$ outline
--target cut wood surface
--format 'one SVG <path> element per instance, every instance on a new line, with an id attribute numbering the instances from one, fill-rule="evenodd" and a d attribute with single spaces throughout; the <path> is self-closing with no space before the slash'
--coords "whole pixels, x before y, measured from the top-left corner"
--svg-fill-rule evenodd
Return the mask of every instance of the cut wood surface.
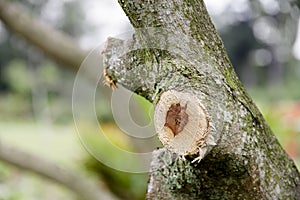
<path id="1" fill-rule="evenodd" d="M 212 127 L 210 133 L 217 145 L 208 147 L 206 156 L 198 163 L 191 162 L 194 157 L 184 159 L 164 148 L 157 150 L 153 153 L 153 159 L 147 197 L 149 199 L 267 199 L 300 199 L 300 177 L 295 165 L 283 149 L 253 102 L 238 79 L 228 58 L 221 40 L 217 33 L 204 4 L 203 0 L 196 1 L 192 0 L 157 0 L 141 1 L 119 0 L 120 4 L 136 30 L 135 34 L 130 40 L 124 41 L 119 39 L 109 38 L 104 52 L 104 61 L 107 72 L 114 83 L 120 84 L 156 104 L 163 93 L 167 91 L 173 90 L 197 97 L 206 109 Z"/>

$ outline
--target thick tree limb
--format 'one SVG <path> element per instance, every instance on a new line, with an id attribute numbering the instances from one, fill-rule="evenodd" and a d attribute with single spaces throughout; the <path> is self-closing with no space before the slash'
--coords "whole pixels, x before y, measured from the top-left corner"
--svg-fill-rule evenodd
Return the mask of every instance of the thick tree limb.
<path id="1" fill-rule="evenodd" d="M 113 81 L 143 96 L 153 103 L 157 103 L 162 92 L 170 90 L 182 91 L 193 96 L 197 96 L 205 107 L 210 117 L 211 128 L 210 134 L 218 145 L 208 147 L 208 153 L 199 164 L 192 164 L 190 160 L 182 160 L 167 150 L 163 149 L 154 152 L 150 180 L 148 187 L 148 199 L 300 199 L 300 176 L 293 162 L 281 147 L 276 138 L 238 79 L 225 52 L 222 41 L 217 34 L 204 5 L 203 0 L 174 0 L 142 1 L 120 0 L 119 2 L 134 27 L 140 28 L 131 40 L 126 41 L 110 38 L 103 52 L 105 57 L 104 62 L 108 74 Z M 150 29 L 147 27 L 155 27 L 160 29 Z"/>
<path id="2" fill-rule="evenodd" d="M 0 160 L 4 161 L 21 169 L 26 170 L 47 178 L 68 188 L 76 194 L 82 199 L 89 200 L 112 199 L 118 199 L 109 192 L 105 190 L 100 187 L 96 187 L 97 184 L 90 181 L 89 182 L 87 178 L 80 174 L 75 174 L 54 164 L 36 156 L 31 155 L 27 153 L 21 151 L 14 147 L 9 146 L 6 144 L 0 142 Z"/>
<path id="3" fill-rule="evenodd" d="M 88 52 L 81 49 L 79 47 L 73 39 L 68 36 L 33 18 L 25 8 L 18 4 L 14 3 L 4 0 L 0 0 L 0 20 L 11 30 L 19 34 L 27 40 L 32 44 L 38 47 L 56 60 L 77 71 Z"/>

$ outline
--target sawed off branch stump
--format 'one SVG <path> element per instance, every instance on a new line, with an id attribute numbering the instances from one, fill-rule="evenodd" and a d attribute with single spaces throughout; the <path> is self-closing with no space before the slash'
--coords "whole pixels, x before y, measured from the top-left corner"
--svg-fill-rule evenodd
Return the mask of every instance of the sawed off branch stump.
<path id="1" fill-rule="evenodd" d="M 136 31 L 132 38 L 125 40 L 109 38 L 103 51 L 105 70 L 110 85 L 121 84 L 126 88 L 144 97 L 155 104 L 155 128 L 159 138 L 165 147 L 154 151 L 147 194 L 148 199 L 292 199 L 300 199 L 300 177 L 294 163 L 282 148 L 261 114 L 238 79 L 228 58 L 222 42 L 213 25 L 202 0 L 197 1 L 191 0 L 155 0 L 142 1 L 118 0 Z"/>

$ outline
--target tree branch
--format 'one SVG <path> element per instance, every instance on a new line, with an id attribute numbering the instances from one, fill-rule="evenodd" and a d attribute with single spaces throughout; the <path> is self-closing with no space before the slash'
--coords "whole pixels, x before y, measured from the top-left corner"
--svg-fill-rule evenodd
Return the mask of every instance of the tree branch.
<path id="1" fill-rule="evenodd" d="M 68 188 L 76 194 L 81 198 L 87 200 L 113 199 L 118 199 L 107 191 L 101 188 L 101 186 L 97 186 L 98 184 L 92 182 L 82 175 L 77 173 L 76 174 L 71 172 L 43 159 L 44 158 L 37 157 L 21 151 L 14 147 L 9 146 L 1 141 L 0 146 L 0 159 L 3 161 L 21 169 L 26 170 L 47 178 Z"/>
<path id="2" fill-rule="evenodd" d="M 196 96 L 204 106 L 209 118 L 210 129 L 205 142 L 199 146 L 199 152 L 206 152 L 200 163 L 191 163 L 190 159 L 182 160 L 167 150 L 163 149 L 155 152 L 152 164 L 150 182 L 148 186 L 148 199 L 300 199 L 300 176 L 293 162 L 284 151 L 259 111 L 243 87 L 236 75 L 224 49 L 223 44 L 216 31 L 206 10 L 203 0 L 196 1 L 192 0 L 175 0 L 141 1 L 119 0 L 120 4 L 136 30 L 133 38 L 127 41 L 110 38 L 104 50 L 104 64 L 108 74 L 113 81 L 143 96 L 155 104 L 159 103 L 161 94 L 171 90 L 181 92 L 189 96 Z M 208 142 L 208 138 L 212 138 L 213 142 Z M 156 27 L 151 30 L 147 27 Z M 217 145 L 213 145 L 214 141 Z"/>
<path id="3" fill-rule="evenodd" d="M 28 41 L 41 49 L 56 60 L 77 71 L 88 52 L 81 49 L 72 38 L 60 32 L 33 18 L 25 8 L 18 4 L 14 3 L 4 0 L 0 0 L 0 20 L 11 30 L 19 34 L 23 37 Z"/>

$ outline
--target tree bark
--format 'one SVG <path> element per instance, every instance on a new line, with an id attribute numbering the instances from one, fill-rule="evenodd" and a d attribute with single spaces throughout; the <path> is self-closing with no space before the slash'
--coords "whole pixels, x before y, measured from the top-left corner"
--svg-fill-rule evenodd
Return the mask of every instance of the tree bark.
<path id="1" fill-rule="evenodd" d="M 97 184 L 90 181 L 84 176 L 81 174 L 75 173 L 68 170 L 62 168 L 50 162 L 36 156 L 31 155 L 27 153 L 21 151 L 14 147 L 9 146 L 3 143 L 0 143 L 0 159 L 5 162 L 21 169 L 26 170 L 47 178 L 68 188 L 76 194 L 80 199 L 87 200 L 114 199 L 118 199 L 108 191 L 100 187 L 96 187 Z"/>
<path id="2" fill-rule="evenodd" d="M 48 55 L 52 57 L 56 60 L 64 64 L 74 70 L 77 71 L 88 52 L 81 49 L 72 38 L 60 32 L 45 24 L 40 21 L 33 18 L 26 9 L 19 4 L 10 2 L 5 0 L 0 0 L 0 20 L 12 31 L 17 33 L 27 40 L 27 41 L 41 49 Z"/>
<path id="3" fill-rule="evenodd" d="M 105 68 L 110 79 L 115 83 L 120 84 L 156 104 L 164 91 L 174 90 L 196 96 L 204 105 L 209 116 L 210 124 L 210 134 L 217 145 L 202 146 L 198 148 L 207 148 L 207 155 L 198 163 L 192 163 L 189 155 L 186 160 L 164 148 L 154 151 L 149 184 L 147 194 L 147 199 L 271 199 L 300 199 L 300 176 L 294 163 L 288 156 L 279 143 L 256 106 L 251 99 L 238 79 L 228 58 L 221 40 L 217 33 L 204 4 L 203 0 L 157 0 L 139 1 L 119 0 L 120 4 L 136 30 L 132 39 L 125 41 L 113 38 L 109 38 L 103 52 Z M 147 27 L 157 27 L 151 30 Z"/>

